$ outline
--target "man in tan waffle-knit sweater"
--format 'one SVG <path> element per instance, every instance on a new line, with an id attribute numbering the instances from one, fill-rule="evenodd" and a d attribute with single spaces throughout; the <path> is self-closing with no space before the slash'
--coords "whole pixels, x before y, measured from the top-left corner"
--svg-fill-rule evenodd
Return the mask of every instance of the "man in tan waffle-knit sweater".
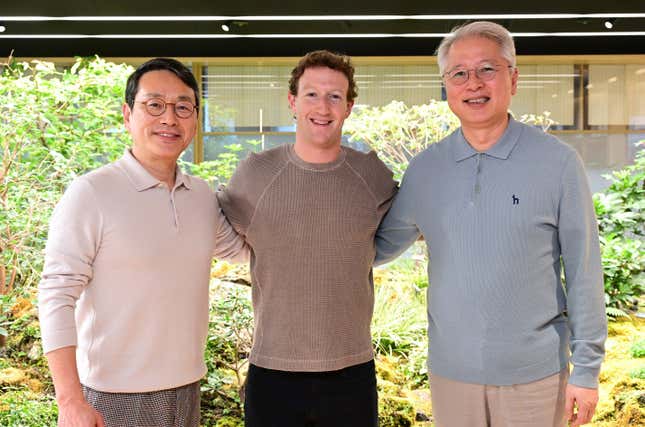
<path id="1" fill-rule="evenodd" d="M 377 397 L 370 329 L 373 306 L 372 265 L 375 253 L 373 236 L 397 189 L 392 174 L 373 152 L 366 154 L 341 146 L 342 125 L 350 113 L 356 93 L 353 67 L 348 57 L 325 51 L 308 53 L 291 72 L 289 101 L 296 123 L 296 142 L 250 156 L 241 163 L 227 186 L 218 195 L 221 206 L 231 223 L 252 248 L 251 266 L 255 331 L 246 390 L 245 417 L 247 427 L 290 426 L 368 427 L 377 426 Z"/>

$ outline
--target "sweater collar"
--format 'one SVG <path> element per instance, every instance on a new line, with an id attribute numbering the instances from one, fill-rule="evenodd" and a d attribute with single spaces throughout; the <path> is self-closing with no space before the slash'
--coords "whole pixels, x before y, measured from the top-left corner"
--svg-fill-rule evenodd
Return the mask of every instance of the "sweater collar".
<path id="1" fill-rule="evenodd" d="M 158 179 L 151 175 L 139 162 L 134 156 L 130 149 L 126 149 L 121 159 L 117 162 L 118 166 L 122 169 L 135 188 L 139 192 L 156 187 L 163 183 Z M 191 189 L 191 183 L 190 176 L 183 173 L 177 165 L 176 169 L 175 184 L 174 189 L 179 188 L 181 185 L 187 189 Z"/>
<path id="2" fill-rule="evenodd" d="M 522 131 L 522 126 L 509 115 L 509 121 L 506 129 L 498 141 L 491 147 L 487 150 L 483 152 L 483 154 L 503 160 L 507 160 L 515 146 L 516 146 Z M 460 128 L 452 134 L 454 159 L 458 162 L 480 153 L 472 147 L 464 137 L 462 129 Z"/>

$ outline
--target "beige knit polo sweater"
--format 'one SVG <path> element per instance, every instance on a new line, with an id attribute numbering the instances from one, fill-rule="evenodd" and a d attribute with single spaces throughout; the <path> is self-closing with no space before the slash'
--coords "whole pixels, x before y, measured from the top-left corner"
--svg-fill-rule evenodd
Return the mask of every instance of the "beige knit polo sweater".
<path id="1" fill-rule="evenodd" d="M 104 392 L 144 392 L 173 388 L 199 380 L 206 371 L 203 355 L 208 328 L 209 286 L 211 257 L 248 261 L 248 248 L 224 218 L 213 193 L 204 180 L 186 175 L 177 170 L 175 187 L 170 188 L 148 173 L 128 151 L 120 160 L 76 179 L 68 188 L 52 215 L 41 283 L 39 287 L 39 312 L 44 352 L 75 345 L 79 376 L 82 384 Z"/>
<path id="2" fill-rule="evenodd" d="M 370 329 L 374 299 L 372 275 L 375 232 L 396 191 L 396 183 L 392 178 L 392 174 L 373 152 L 365 154 L 343 146 L 339 159 L 331 163 L 315 164 L 304 162 L 296 154 L 291 144 L 250 156 L 240 164 L 227 187 L 218 193 L 219 203 L 230 222 L 252 248 L 251 262 L 252 290 L 255 324 L 254 341 L 250 361 L 257 366 L 284 371 L 330 371 L 365 362 L 373 358 Z"/>

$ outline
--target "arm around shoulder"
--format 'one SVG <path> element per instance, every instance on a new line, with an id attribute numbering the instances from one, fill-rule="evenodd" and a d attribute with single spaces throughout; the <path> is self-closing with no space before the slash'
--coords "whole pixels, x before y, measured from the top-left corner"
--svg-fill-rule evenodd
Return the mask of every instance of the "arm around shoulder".
<path id="1" fill-rule="evenodd" d="M 393 200 L 389 210 L 383 219 L 377 231 L 375 239 L 376 251 L 375 265 L 379 265 L 390 261 L 397 257 L 402 253 L 413 243 L 418 239 L 421 234 L 415 219 L 416 214 L 415 191 L 414 179 L 409 176 L 409 168 L 402 180 L 402 184 Z"/>
<path id="2" fill-rule="evenodd" d="M 257 155 L 252 152 L 248 157 L 240 162 L 233 175 L 227 184 L 220 186 L 216 194 L 219 205 L 229 223 L 241 236 L 246 237 L 246 233 L 254 213 L 258 200 L 271 176 L 264 176 L 262 169 L 257 167 L 256 163 Z"/>

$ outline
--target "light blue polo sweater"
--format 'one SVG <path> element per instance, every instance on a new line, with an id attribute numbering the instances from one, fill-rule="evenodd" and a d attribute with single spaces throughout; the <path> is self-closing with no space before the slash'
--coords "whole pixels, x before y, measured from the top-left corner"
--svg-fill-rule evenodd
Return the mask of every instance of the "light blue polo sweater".
<path id="1" fill-rule="evenodd" d="M 546 133 L 511 119 L 501 139 L 486 152 L 478 152 L 467 143 L 460 129 L 415 157 L 410 163 L 392 207 L 380 226 L 376 236 L 377 264 L 395 258 L 421 235 L 425 238 L 430 257 L 428 299 L 429 368 L 432 373 L 461 382 L 500 385 L 528 383 L 555 374 L 572 362 L 571 385 L 596 388 L 607 331 L 597 225 L 591 196 L 582 162 L 574 150 Z M 561 259 L 564 266 L 566 286 L 561 283 Z"/>

